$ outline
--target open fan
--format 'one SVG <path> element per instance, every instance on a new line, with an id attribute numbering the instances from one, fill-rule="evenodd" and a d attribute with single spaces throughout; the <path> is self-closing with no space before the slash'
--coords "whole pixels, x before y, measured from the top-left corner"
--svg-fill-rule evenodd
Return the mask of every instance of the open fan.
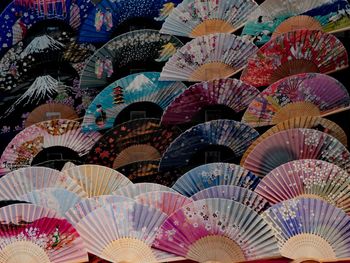
<path id="1" fill-rule="evenodd" d="M 124 196 L 130 198 L 136 198 L 138 195 L 143 194 L 150 192 L 156 192 L 160 191 L 165 192 L 170 192 L 177 193 L 172 189 L 163 185 L 152 183 L 138 183 L 136 184 L 131 184 L 125 187 L 121 188 L 114 192 L 113 191 L 113 195 L 117 195 Z"/>
<path id="2" fill-rule="evenodd" d="M 254 55 L 258 50 L 256 46 L 250 42 L 234 35 L 228 34 L 218 33 L 195 38 L 177 51 L 168 61 L 162 71 L 160 80 L 183 81 L 205 81 L 222 78 L 227 78 L 242 70 L 246 66 L 248 58 Z"/>
<path id="3" fill-rule="evenodd" d="M 81 75 L 81 88 L 98 88 L 105 87 L 114 80 L 121 78 L 133 73 L 145 71 L 149 71 L 150 67 L 156 62 L 156 67 L 160 70 L 166 61 L 175 53 L 177 49 L 183 45 L 180 40 L 173 36 L 160 34 L 157 30 L 137 30 L 120 35 L 111 40 L 102 47 L 90 58 Z"/>
<path id="4" fill-rule="evenodd" d="M 225 185 L 238 186 L 254 190 L 260 180 L 257 176 L 254 175 L 249 171 L 237 165 L 228 163 L 209 163 L 211 164 L 202 165 L 191 170 L 178 179 L 172 188 L 176 191 L 185 196 L 190 197 L 203 190 L 214 186 Z"/>
<path id="5" fill-rule="evenodd" d="M 120 173 L 110 168 L 102 166 L 96 165 L 78 165 L 62 172 L 67 175 L 73 179 L 86 193 L 88 197 L 91 197 L 110 194 L 114 191 L 129 184 L 131 184 L 130 180 Z"/>
<path id="6" fill-rule="evenodd" d="M 0 208 L 0 219 L 1 223 L 0 234 L 2 241 L 0 247 L 0 261 L 9 263 L 22 262 L 34 263 L 39 262 L 47 263 L 50 262 L 86 262 L 88 257 L 83 240 L 69 222 L 65 219 L 59 217 L 53 210 L 29 204 L 16 204 Z"/>
<path id="7" fill-rule="evenodd" d="M 340 209 L 335 207 L 330 204 L 319 199 L 303 198 L 290 200 L 274 205 L 264 213 L 262 215 L 265 220 L 271 227 L 275 234 L 282 256 L 297 260 L 303 258 L 308 258 L 318 260 L 334 260 L 350 257 L 350 252 L 349 248 L 350 244 L 349 233 L 350 220 L 348 215 Z"/>
<path id="8" fill-rule="evenodd" d="M 172 142 L 163 155 L 160 164 L 160 171 L 176 168 L 184 167 L 190 164 L 190 158 L 196 156 L 194 155 L 200 151 L 204 151 L 210 147 L 217 146 L 226 147 L 230 152 L 230 156 L 234 155 L 234 157 L 240 157 L 254 140 L 258 137 L 258 132 L 249 126 L 232 120 L 215 120 L 194 126 L 183 133 Z"/>
<path id="9" fill-rule="evenodd" d="M 84 130 L 92 130 L 109 129 L 113 127 L 116 119 L 118 119 L 118 114 L 129 105 L 140 102 L 151 102 L 157 105 L 163 110 L 171 103 L 174 98 L 185 90 L 186 86 L 180 82 L 170 82 L 158 81 L 160 73 L 154 72 L 146 72 L 133 74 L 114 82 L 108 86 L 95 98 L 88 108 L 82 125 Z"/>
<path id="10" fill-rule="evenodd" d="M 47 188 L 62 188 L 76 194 L 80 197 L 86 197 L 85 193 L 82 190 L 72 179 L 58 171 L 53 169 L 42 167 L 28 167 L 13 171 L 0 178 L 0 197 L 2 200 L 17 199 L 21 196 L 36 190 L 43 190 Z"/>
<path id="11" fill-rule="evenodd" d="M 165 110 L 162 117 L 161 123 L 165 125 L 173 125 L 191 122 L 198 112 L 207 106 L 216 105 L 224 105 L 236 112 L 240 112 L 247 108 L 250 103 L 259 93 L 259 92 L 256 88 L 246 84 L 236 79 L 220 79 L 211 81 L 194 84 L 177 97 L 171 103 Z"/>
<path id="12" fill-rule="evenodd" d="M 302 116 L 317 116 L 328 115 L 337 111 L 350 105 L 350 96 L 345 86 L 335 79 L 326 75 L 315 73 L 303 73 L 284 78 L 271 85 L 253 100 L 246 111 L 242 119 L 243 122 L 255 127 L 277 124 L 291 118 Z"/>
<path id="13" fill-rule="evenodd" d="M 316 130 L 299 128 L 290 129 L 273 134 L 262 141 L 248 154 L 243 164 L 244 167 L 249 170 L 260 176 L 264 176 L 277 167 L 283 164 L 294 160 L 305 159 L 316 159 L 330 162 L 349 172 L 350 172 L 350 154 L 346 147 L 333 137 L 325 133 Z"/>
<path id="14" fill-rule="evenodd" d="M 157 237 L 154 243 L 155 247 L 187 258 L 199 262 L 239 262 L 271 256 L 279 254 L 276 240 L 271 230 L 267 224 L 258 214 L 249 208 L 243 205 L 233 201 L 224 199 L 205 199 L 190 203 L 169 216 L 158 231 Z"/>
<path id="15" fill-rule="evenodd" d="M 175 127 L 168 127 L 168 128 L 160 126 L 158 119 L 137 119 L 119 125 L 108 131 L 94 146 L 91 150 L 87 160 L 91 163 L 98 164 L 113 168 L 133 162 L 158 159 L 172 141 L 180 134 L 180 130 Z M 134 149 L 141 150 L 137 152 L 131 150 Z M 135 147 L 130 150 L 129 147 Z M 123 151 L 127 151 L 124 155 Z"/>
<path id="16" fill-rule="evenodd" d="M 282 34 L 273 39 L 260 48 L 258 52 L 248 60 L 247 66 L 241 76 L 241 80 L 256 87 L 269 85 L 285 77 L 301 73 L 310 73 L 314 72 L 328 74 L 348 67 L 348 57 L 347 52 L 344 46 L 335 36 L 315 30 L 299 30 Z"/>
<path id="17" fill-rule="evenodd" d="M 329 134 L 339 140 L 343 145 L 347 145 L 347 136 L 344 130 L 336 123 L 331 121 L 324 118 L 312 116 L 306 116 L 302 117 L 298 117 L 290 119 L 280 123 L 273 127 L 268 130 L 253 142 L 244 154 L 241 160 L 241 166 L 244 162 L 249 153 L 261 142 L 268 137 L 278 132 L 290 129 L 297 128 L 305 128 L 318 130 Z"/>
<path id="18" fill-rule="evenodd" d="M 220 0 L 214 2 L 210 0 L 199 1 L 197 0 L 185 0 L 175 8 L 165 20 L 160 32 L 172 35 L 176 35 L 195 38 L 196 37 L 206 35 L 213 33 L 230 33 L 234 32 L 243 26 L 248 19 L 250 14 L 259 6 L 252 0 L 245 1 L 241 0 L 226 1 Z"/>
<path id="19" fill-rule="evenodd" d="M 214 198 L 218 198 L 231 200 L 242 204 L 248 207 L 253 210 L 259 214 L 266 210 L 270 206 L 267 200 L 251 190 L 246 188 L 232 185 L 220 185 L 207 188 L 198 192 L 191 197 L 194 201 L 205 199 Z"/>
<path id="20" fill-rule="evenodd" d="M 27 128 L 20 132 L 10 143 L 6 148 L 1 157 L 1 164 L 0 173 L 5 173 L 18 168 L 31 165 L 35 163 L 35 157 L 45 149 L 52 147 L 63 147 L 71 150 L 78 159 L 88 153 L 90 149 L 99 138 L 100 134 L 96 132 L 82 133 L 80 123 L 76 121 L 61 119 L 46 121 L 38 123 Z M 57 154 L 52 157 L 49 155 L 45 157 L 50 159 L 54 158 L 59 159 L 63 158 L 61 152 L 58 158 Z"/>
<path id="21" fill-rule="evenodd" d="M 286 163 L 274 169 L 263 178 L 255 190 L 260 195 L 264 197 L 272 204 L 278 203 L 289 199 L 305 197 L 317 198 L 328 202 L 333 205 L 343 209 L 346 213 L 350 214 L 350 204 L 348 201 L 350 195 L 350 191 L 348 187 L 350 183 L 350 179 L 347 172 L 335 165 L 324 161 L 311 159 L 305 159 L 303 160 L 298 160 Z"/>

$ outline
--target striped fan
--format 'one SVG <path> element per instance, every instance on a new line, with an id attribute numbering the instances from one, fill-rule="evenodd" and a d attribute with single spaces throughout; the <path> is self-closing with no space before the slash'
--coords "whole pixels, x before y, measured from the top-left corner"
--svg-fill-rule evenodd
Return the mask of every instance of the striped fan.
<path id="1" fill-rule="evenodd" d="M 58 171 L 49 168 L 41 167 L 28 167 L 13 171 L 0 178 L 0 197 L 2 200 L 7 199 L 18 199 L 19 197 L 36 190 L 43 190 L 47 188 L 62 188 L 67 190 L 76 194 L 80 197 L 85 197 L 85 193 L 83 191 L 72 179 Z"/>
<path id="2" fill-rule="evenodd" d="M 266 257 L 270 257 L 278 254 L 278 249 L 276 240 L 267 224 L 257 213 L 241 204 L 230 200 L 220 199 L 205 199 L 190 203 L 177 211 L 167 218 L 158 232 L 157 237 L 154 243 L 155 247 L 187 258 L 199 262 L 239 262 Z"/>
<path id="3" fill-rule="evenodd" d="M 151 192 L 156 192 L 160 191 L 165 192 L 170 192 L 177 193 L 172 189 L 163 185 L 151 183 L 138 183 L 136 184 L 131 184 L 125 187 L 121 188 L 114 192 L 113 191 L 113 195 L 117 195 L 124 196 L 130 198 L 135 198 L 139 195 Z"/>
<path id="4" fill-rule="evenodd" d="M 46 207 L 53 210 L 57 212 L 60 217 L 64 217 L 65 213 L 72 207 L 82 199 L 75 193 L 69 191 L 63 188 L 51 187 L 49 188 L 45 188 L 37 190 L 30 192 L 18 197 L 19 200 L 23 200 L 42 207 Z"/>
<path id="5" fill-rule="evenodd" d="M 113 127 L 116 119 L 118 121 L 118 114 L 124 109 L 133 103 L 144 102 L 151 102 L 157 105 L 162 109 L 164 109 L 171 103 L 174 98 L 185 90 L 186 86 L 180 82 L 160 82 L 159 80 L 160 73 L 154 72 L 146 72 L 133 74 L 114 82 L 108 86 L 97 96 L 89 106 L 83 120 L 83 130 L 92 130 L 109 129 Z"/>
<path id="6" fill-rule="evenodd" d="M 350 179 L 348 173 L 337 166 L 327 162 L 311 159 L 306 159 L 302 160 L 297 160 L 282 165 L 274 169 L 263 178 L 255 190 L 259 194 L 267 199 L 272 205 L 289 199 L 306 197 L 317 198 L 328 202 L 333 205 L 343 209 L 346 213 L 350 214 L 350 205 L 348 201 L 350 194 L 349 183 L 350 185 Z"/>
<path id="7" fill-rule="evenodd" d="M 339 82 L 335 79 L 326 75 L 314 73 L 304 73 L 285 78 L 272 84 L 253 100 L 246 111 L 242 119 L 243 122 L 255 127 L 277 124 L 294 117 L 305 116 L 317 116 L 328 115 L 336 112 L 350 105 L 350 97 L 348 92 L 344 85 Z"/>
<path id="8" fill-rule="evenodd" d="M 329 134 L 339 140 L 342 144 L 347 145 L 347 136 L 344 130 L 340 126 L 333 122 L 329 120 L 323 118 L 311 116 L 306 116 L 302 117 L 298 117 L 284 121 L 271 128 L 254 141 L 246 151 L 243 156 L 241 160 L 241 166 L 244 162 L 249 153 L 261 142 L 268 137 L 278 132 L 290 129 L 297 128 L 305 128 L 318 130 Z"/>
<path id="9" fill-rule="evenodd" d="M 282 34 L 273 39 L 259 49 L 257 53 L 248 60 L 247 66 L 241 76 L 241 80 L 256 87 L 269 85 L 285 77 L 301 73 L 306 73 L 315 72 L 328 74 L 348 67 L 348 57 L 347 52 L 343 44 L 334 36 L 320 31 L 312 30 L 299 30 Z"/>
<path id="10" fill-rule="evenodd" d="M 295 128 L 279 132 L 268 137 L 258 144 L 247 156 L 243 164 L 244 167 L 249 170 L 260 176 L 264 176 L 277 167 L 283 164 L 294 160 L 305 159 L 316 159 L 330 162 L 350 172 L 350 154 L 346 147 L 333 137 L 325 133 L 315 130 L 299 128 Z"/>
<path id="11" fill-rule="evenodd" d="M 80 123 L 75 121 L 60 119 L 37 123 L 25 129 L 15 136 L 4 151 L 1 157 L 1 163 L 4 167 L 0 168 L 0 173 L 5 173 L 15 169 L 33 164 L 33 159 L 42 151 L 47 148 L 58 146 L 67 148 L 76 153 L 78 159 L 80 158 L 89 152 L 90 149 L 99 138 L 100 134 L 96 132 L 82 133 Z"/>
<path id="12" fill-rule="evenodd" d="M 248 58 L 257 52 L 257 47 L 250 42 L 234 35 L 228 34 L 218 33 L 195 38 L 177 51 L 174 56 L 172 56 L 166 64 L 161 73 L 160 80 L 183 81 L 205 81 L 223 78 L 227 78 L 241 71 L 246 66 Z"/>
<path id="13" fill-rule="evenodd" d="M 234 79 L 221 79 L 212 81 L 199 83 L 191 86 L 180 95 L 176 97 L 174 101 L 166 108 L 163 114 L 161 122 L 166 125 L 173 125 L 191 122 L 199 111 L 208 106 L 215 105 L 224 105 L 236 112 L 240 112 L 247 108 L 250 103 L 259 93 L 257 89 L 238 80 Z"/>
<path id="14" fill-rule="evenodd" d="M 82 239 L 77 232 L 68 221 L 60 217 L 52 210 L 46 208 L 28 204 L 16 204 L 0 208 L 0 219 L 1 223 L 0 234 L 2 241 L 0 247 L 0 261 L 10 263 L 22 262 L 31 263 L 35 263 L 40 262 L 44 263 L 53 262 L 61 263 L 66 262 L 85 262 L 89 259 Z"/>
<path id="15" fill-rule="evenodd" d="M 137 30 L 120 35 L 111 40 L 98 50 L 95 53 L 88 61 L 81 75 L 81 80 L 80 85 L 82 89 L 89 88 L 94 88 L 105 87 L 115 79 L 115 77 L 120 78 L 136 72 L 146 71 L 150 71 L 151 66 L 156 62 L 156 68 L 151 70 L 159 71 L 164 64 L 162 62 L 166 61 L 175 53 L 177 49 L 183 45 L 180 40 L 175 37 L 168 35 L 164 35 L 155 30 Z M 143 71 L 143 67 L 149 69 Z"/>
<path id="16" fill-rule="evenodd" d="M 130 180 L 120 173 L 110 168 L 102 166 L 96 165 L 81 165 L 70 168 L 62 172 L 74 180 L 76 184 L 80 186 L 84 191 L 88 197 L 91 197 L 110 194 L 120 188 L 131 184 Z"/>
<path id="17" fill-rule="evenodd" d="M 226 147 L 230 149 L 230 153 L 236 157 L 240 157 L 249 146 L 258 136 L 258 132 L 249 126 L 232 120 L 216 120 L 194 126 L 183 133 L 172 142 L 163 155 L 160 164 L 160 171 L 173 169 L 175 167 L 179 168 L 184 167 L 190 164 L 190 158 L 200 151 L 206 150 L 207 147 L 218 146 Z"/>
<path id="18" fill-rule="evenodd" d="M 157 262 L 156 258 L 151 249 L 151 246 L 155 238 L 158 229 L 166 218 L 167 215 L 156 209 L 133 202 L 123 202 L 109 205 L 99 208 L 91 212 L 76 225 L 76 228 L 83 239 L 89 252 L 100 257 L 113 262 L 125 262 L 146 263 Z"/>
<path id="19" fill-rule="evenodd" d="M 176 35 L 195 38 L 196 37 L 214 33 L 230 33 L 234 32 L 243 26 L 248 19 L 251 12 L 258 6 L 255 1 L 251 0 L 246 1 L 240 0 L 227 1 L 223 0 L 214 1 L 208 0 L 185 0 L 175 8 L 165 20 L 165 21 L 160 32 L 172 35 Z"/>
<path id="20" fill-rule="evenodd" d="M 128 163 L 133 162 L 149 160 L 152 160 L 154 155 L 149 156 L 143 152 L 149 153 L 152 147 L 152 153 L 156 152 L 157 156 L 161 156 L 171 142 L 180 134 L 180 130 L 175 127 L 163 127 L 159 125 L 159 119 L 138 119 L 136 120 L 129 121 L 119 125 L 110 130 L 95 144 L 91 150 L 87 160 L 91 163 L 102 165 L 115 168 L 125 164 L 125 159 L 121 158 L 122 162 L 118 163 L 119 159 L 117 159 L 120 154 L 126 155 L 132 151 L 127 148 L 138 146 L 140 150 L 140 145 L 143 145 L 147 148 L 141 152 L 135 152 L 132 156 L 128 155 Z M 127 153 L 123 154 L 126 149 Z"/>
<path id="21" fill-rule="evenodd" d="M 269 208 L 269 204 L 267 200 L 251 190 L 242 187 L 230 185 L 220 185 L 207 188 L 198 192 L 191 197 L 194 201 L 205 199 L 214 198 L 218 198 L 230 200 L 240 203 L 248 207 L 254 211 L 260 214 L 268 208 Z"/>
<path id="22" fill-rule="evenodd" d="M 349 216 L 344 213 L 341 209 L 334 207 L 328 203 L 318 199 L 301 198 L 299 199 L 294 199 L 277 204 L 273 206 L 262 215 L 266 221 L 272 228 L 278 241 L 280 252 L 283 256 L 294 259 L 308 258 L 318 260 L 334 260 L 350 257 L 350 252 L 349 248 L 350 244 L 349 233 L 350 221 Z"/>
<path id="23" fill-rule="evenodd" d="M 190 197 L 205 189 L 210 188 L 214 186 L 225 185 L 244 187 L 249 189 L 254 190 L 258 183 L 261 180 L 249 171 L 239 166 L 234 164 L 224 163 L 212 163 L 197 167 L 184 174 L 183 176 L 179 178 L 172 188 L 176 191 L 185 196 Z"/>

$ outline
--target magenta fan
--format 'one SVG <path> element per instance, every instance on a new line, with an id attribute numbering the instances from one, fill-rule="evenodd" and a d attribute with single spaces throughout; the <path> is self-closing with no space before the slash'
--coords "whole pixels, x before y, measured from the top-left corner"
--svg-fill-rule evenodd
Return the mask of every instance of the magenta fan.
<path id="1" fill-rule="evenodd" d="M 195 84 L 184 91 L 183 93 L 176 97 L 174 101 L 166 108 L 161 121 L 165 125 L 173 125 L 191 122 L 199 112 L 209 106 L 216 105 L 224 105 L 228 108 L 232 109 L 235 112 L 240 112 L 246 109 L 254 98 L 260 93 L 256 88 L 246 84 L 236 79 L 220 79 L 211 81 Z"/>
<path id="2" fill-rule="evenodd" d="M 349 188 L 350 180 L 348 173 L 342 169 L 335 165 L 324 161 L 312 159 L 304 159 L 290 162 L 282 165 L 273 170 L 263 178 L 255 190 L 260 195 L 267 199 L 272 204 L 278 203 L 289 199 L 306 197 L 317 198 L 321 199 L 329 203 L 342 209 L 349 214 L 350 210 L 350 204 L 349 200 L 350 192 Z"/>
<path id="3" fill-rule="evenodd" d="M 258 144 L 247 156 L 244 162 L 243 166 L 257 175 L 264 176 L 274 169 L 283 164 L 294 160 L 305 159 L 316 159 L 330 162 L 349 172 L 350 172 L 350 154 L 346 147 L 333 137 L 325 133 L 316 130 L 297 128 L 279 132 L 268 137 Z"/>
<path id="4" fill-rule="evenodd" d="M 267 224 L 257 213 L 241 204 L 230 200 L 213 198 L 196 201 L 186 205 L 168 217 L 159 230 L 154 245 L 155 247 L 198 262 L 239 262 L 273 256 L 278 254 L 278 250 L 277 243 L 272 231 Z"/>

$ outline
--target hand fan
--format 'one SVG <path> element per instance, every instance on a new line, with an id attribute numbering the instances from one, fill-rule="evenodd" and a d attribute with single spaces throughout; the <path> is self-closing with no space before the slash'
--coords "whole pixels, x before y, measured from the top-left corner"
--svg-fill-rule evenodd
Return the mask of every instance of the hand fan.
<path id="1" fill-rule="evenodd" d="M 72 207 L 82 199 L 75 193 L 69 191 L 63 188 L 51 187 L 37 190 L 30 192 L 18 197 L 19 201 L 20 200 L 26 201 L 39 206 L 48 208 L 53 210 L 57 212 L 60 217 L 64 217 L 65 213 Z"/>
<path id="2" fill-rule="evenodd" d="M 164 192 L 170 192 L 177 193 L 172 189 L 163 185 L 151 183 L 139 183 L 135 184 L 131 184 L 122 188 L 121 188 L 111 194 L 116 195 L 124 196 L 130 198 L 136 198 L 138 195 L 143 194 L 150 192 L 156 192 L 160 191 Z"/>
<path id="3" fill-rule="evenodd" d="M 111 40 L 98 50 L 95 53 L 88 61 L 81 75 L 81 80 L 80 84 L 82 89 L 89 88 L 104 88 L 116 78 L 121 78 L 136 72 L 149 71 L 150 67 L 156 63 L 156 67 L 160 70 L 164 63 L 161 63 L 168 60 L 178 48 L 183 45 L 180 40 L 173 36 L 161 34 L 155 30 L 150 30 L 137 30 L 120 35 Z M 162 51 L 170 49 L 173 51 L 165 56 L 161 57 Z M 142 67 L 149 69 L 147 70 L 142 70 Z M 156 62 L 157 58 L 159 62 Z"/>
<path id="4" fill-rule="evenodd" d="M 248 19 L 251 12 L 255 10 L 258 6 L 255 1 L 251 0 L 245 1 L 239 0 L 229 1 L 219 0 L 214 2 L 209 0 L 200 1 L 196 0 L 185 0 L 175 8 L 165 20 L 160 32 L 172 35 L 176 35 L 195 38 L 196 37 L 216 33 L 230 33 L 234 32 L 243 26 Z"/>
<path id="5" fill-rule="evenodd" d="M 224 105 L 236 112 L 243 111 L 260 92 L 256 88 L 246 84 L 236 79 L 219 79 L 221 80 L 216 80 L 195 84 L 190 87 L 177 96 L 165 110 L 162 117 L 161 123 L 165 125 L 173 125 L 191 122 L 197 113 L 207 106 L 214 105 Z"/>
<path id="6" fill-rule="evenodd" d="M 179 209 L 185 205 L 189 204 L 192 200 L 180 194 L 166 191 L 153 191 L 155 192 L 150 192 L 141 194 L 135 197 L 136 202 L 137 202 L 144 205 L 155 208 L 161 211 L 169 216 L 174 212 Z"/>
<path id="7" fill-rule="evenodd" d="M 245 168 L 260 176 L 264 176 L 277 167 L 283 164 L 294 160 L 305 159 L 316 159 L 326 161 L 332 163 L 349 172 L 350 170 L 350 153 L 337 139 L 325 133 L 315 130 L 299 128 L 295 128 L 279 132 L 268 137 L 258 144 L 247 156 L 243 164 Z"/>
<path id="8" fill-rule="evenodd" d="M 67 161 L 69 162 L 66 162 L 61 170 L 62 172 L 68 169 L 72 168 L 76 166 L 74 163 Z"/>
<path id="9" fill-rule="evenodd" d="M 348 67 L 348 59 L 347 52 L 344 46 L 335 36 L 315 30 L 299 30 L 279 35 L 260 48 L 258 52 L 247 61 L 247 66 L 241 76 L 241 80 L 256 87 L 269 85 L 285 77 L 301 73 L 310 73 L 314 72 L 328 74 Z"/>
<path id="10" fill-rule="evenodd" d="M 234 35 L 228 34 L 218 33 L 195 38 L 177 51 L 169 60 L 166 64 L 161 73 L 160 80 L 183 81 L 205 81 L 223 78 L 227 78 L 242 70 L 246 65 L 249 57 L 253 56 L 258 50 L 256 46 L 250 42 Z"/>
<path id="11" fill-rule="evenodd" d="M 96 165 L 78 165 L 62 172 L 67 175 L 73 179 L 77 185 L 79 185 L 86 193 L 88 197 L 91 197 L 110 194 L 120 188 L 131 184 L 130 180 L 120 173 L 114 170 L 107 167 Z"/>
<path id="12" fill-rule="evenodd" d="M 146 19 L 160 21 L 165 19 L 167 13 L 169 13 L 180 0 L 150 0 L 146 1 L 138 0 L 127 0 L 111 1 L 103 0 L 96 4 L 96 8 L 91 8 L 82 24 L 81 29 L 79 32 L 79 42 L 98 43 L 104 43 L 108 41 L 118 27 L 126 23 L 132 19 Z"/>
<path id="13" fill-rule="evenodd" d="M 243 165 L 246 158 L 251 151 L 261 142 L 268 137 L 278 132 L 290 129 L 297 128 L 305 128 L 318 130 L 329 134 L 339 140 L 342 144 L 347 145 L 347 136 L 344 130 L 340 126 L 333 122 L 324 118 L 312 116 L 305 116 L 301 117 L 298 117 L 290 119 L 280 123 L 273 127 L 268 130 L 253 142 L 244 154 L 241 160 L 241 165 Z"/>
<path id="14" fill-rule="evenodd" d="M 272 204 L 278 203 L 289 199 L 307 197 L 322 199 L 335 206 L 343 209 L 346 213 L 350 213 L 350 205 L 347 199 L 349 198 L 350 192 L 348 188 L 350 180 L 347 172 L 337 166 L 327 162 L 311 159 L 305 159 L 303 160 L 298 160 L 286 163 L 274 169 L 264 177 L 255 190 L 260 195 L 264 197 Z"/>
<path id="15" fill-rule="evenodd" d="M 271 85 L 256 97 L 249 105 L 241 121 L 253 127 L 265 126 L 279 123 L 294 117 L 305 116 L 317 116 L 328 115 L 337 111 L 350 105 L 350 99 L 349 94 L 345 86 L 335 79 L 326 75 L 315 73 L 305 73 L 291 76 L 280 80 Z"/>
<path id="16" fill-rule="evenodd" d="M 275 205 L 262 214 L 266 222 L 270 225 L 274 232 L 279 246 L 281 255 L 292 259 L 309 258 L 317 260 L 332 260 L 350 257 L 349 242 L 349 217 L 340 209 L 335 207 L 330 204 L 319 199 L 303 198 L 299 198 L 286 201 Z"/>
<path id="17" fill-rule="evenodd" d="M 206 147 L 215 145 L 228 147 L 234 156 L 238 157 L 242 155 L 247 148 L 258 136 L 258 132 L 249 126 L 232 120 L 215 120 L 194 126 L 183 133 L 172 142 L 163 155 L 159 166 L 160 171 L 183 167 L 189 164 L 191 158 L 196 152 L 204 150 Z"/>
<path id="18" fill-rule="evenodd" d="M 260 179 L 249 171 L 239 166 L 234 164 L 224 163 L 209 163 L 211 164 L 202 165 L 195 168 L 186 173 L 181 177 L 177 181 L 172 188 L 176 191 L 185 196 L 190 197 L 203 190 L 214 186 L 225 185 L 238 186 L 249 189 L 254 190 L 258 183 L 259 183 Z"/>
<path id="19" fill-rule="evenodd" d="M 163 185 L 171 187 L 182 174 L 181 170 L 176 169 L 172 169 L 168 171 L 159 171 L 159 160 L 152 161 L 146 161 L 134 162 L 116 169 L 123 174 L 128 178 L 134 183 L 154 183 Z"/>
<path id="20" fill-rule="evenodd" d="M 277 242 L 266 222 L 255 212 L 249 208 L 243 205 L 233 201 L 224 199 L 205 199 L 190 203 L 169 216 L 158 231 L 157 237 L 154 243 L 154 247 L 173 253 L 198 262 L 237 262 L 277 255 L 278 251 Z"/>
<path id="21" fill-rule="evenodd" d="M 190 197 L 195 201 L 205 199 L 214 198 L 218 198 L 230 200 L 240 203 L 260 214 L 268 208 L 269 208 L 269 204 L 267 200 L 251 190 L 242 187 L 230 185 L 220 185 L 207 188 L 198 192 Z"/>
<path id="22" fill-rule="evenodd" d="M 6 148 L 1 157 L 1 164 L 4 166 L 0 168 L 0 173 L 5 173 L 18 168 L 31 165 L 36 155 L 37 155 L 46 148 L 58 146 L 67 148 L 75 152 L 80 157 L 81 157 L 88 153 L 90 149 L 99 138 L 100 134 L 96 132 L 82 133 L 80 123 L 75 121 L 62 119 L 40 122 L 25 129 L 15 136 Z"/>
<path id="23" fill-rule="evenodd" d="M 157 151 L 157 156 L 161 156 L 171 142 L 180 134 L 180 130 L 175 127 L 161 127 L 158 119 L 138 119 L 136 120 L 129 121 L 119 125 L 110 130 L 93 146 L 87 159 L 88 162 L 114 168 L 117 167 L 121 167 L 119 163 L 114 160 L 125 150 L 129 153 L 130 152 L 129 147 L 137 145 L 144 145 L 149 149 L 148 145 L 153 148 L 153 152 Z M 139 161 L 143 161 L 141 157 L 145 157 L 149 160 L 141 151 L 141 154 L 135 152 L 133 162 Z M 123 160 L 123 165 L 126 165 Z"/>
<path id="24" fill-rule="evenodd" d="M 146 72 L 133 74 L 114 82 L 108 86 L 95 98 L 88 108 L 83 121 L 83 130 L 94 130 L 109 129 L 113 127 L 116 119 L 118 121 L 118 114 L 124 109 L 133 103 L 144 102 L 151 102 L 157 105 L 164 110 L 172 101 L 175 97 L 183 92 L 187 88 L 182 82 L 172 82 L 158 81 L 160 73 L 154 72 Z M 100 122 L 102 109 L 106 113 Z"/>
<path id="25" fill-rule="evenodd" d="M 39 262 L 63 262 L 86 262 L 88 257 L 83 240 L 68 221 L 58 216 L 53 210 L 42 207 L 29 204 L 16 204 L 0 208 L 0 219 L 1 223 L 0 234 L 2 241 L 0 247 L 0 261 L 9 263 L 22 262 L 34 263 Z"/>
<path id="26" fill-rule="evenodd" d="M 75 226 L 84 241 L 89 252 L 105 259 L 115 262 L 133 262 L 138 263 L 155 262 L 157 261 L 151 249 L 151 246 L 155 238 L 158 229 L 167 217 L 164 213 L 154 208 L 142 205 L 135 202 L 124 202 L 120 203 L 112 204 L 97 209 L 91 212 Z"/>
<path id="27" fill-rule="evenodd" d="M 66 175 L 56 170 L 48 168 L 42 167 L 28 167 L 13 171 L 0 178 L 0 199 L 16 199 L 19 197 L 36 190 L 41 190 L 54 187 L 62 188 L 67 190 L 76 194 L 80 197 L 86 197 L 86 196 L 82 189 L 70 178 Z"/>

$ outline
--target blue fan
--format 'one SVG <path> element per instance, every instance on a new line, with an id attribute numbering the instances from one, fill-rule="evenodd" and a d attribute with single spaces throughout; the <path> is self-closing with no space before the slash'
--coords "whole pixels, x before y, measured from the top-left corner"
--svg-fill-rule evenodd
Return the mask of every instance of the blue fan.
<path id="1" fill-rule="evenodd" d="M 133 74 L 114 82 L 105 88 L 93 101 L 88 108 L 82 124 L 83 130 L 87 131 L 92 130 L 111 129 L 114 125 L 115 119 L 118 118 L 118 114 L 126 107 L 133 103 L 142 102 L 151 102 L 157 104 L 160 108 L 165 109 L 177 95 L 181 94 L 187 87 L 181 82 L 159 81 L 160 73 L 154 72 L 146 72 Z M 103 112 L 105 113 L 104 120 L 98 124 L 98 120 Z"/>
<path id="2" fill-rule="evenodd" d="M 260 179 L 249 171 L 242 167 L 238 165 L 227 163 L 212 163 L 197 167 L 184 174 L 183 176 L 179 178 L 172 188 L 178 192 L 186 196 L 190 197 L 205 189 L 220 185 L 235 186 L 243 187 L 249 189 L 254 190 L 260 181 Z"/>
<path id="3" fill-rule="evenodd" d="M 190 164 L 191 158 L 202 151 L 206 151 L 206 161 L 213 159 L 216 157 L 210 158 L 208 149 L 214 146 L 222 147 L 230 150 L 230 159 L 233 159 L 232 154 L 235 158 L 241 156 L 253 141 L 259 136 L 258 132 L 249 126 L 239 122 L 231 120 L 215 120 L 194 126 L 183 133 L 172 142 L 163 155 L 160 164 L 160 171 L 173 169 L 174 168 L 184 168 Z"/>

